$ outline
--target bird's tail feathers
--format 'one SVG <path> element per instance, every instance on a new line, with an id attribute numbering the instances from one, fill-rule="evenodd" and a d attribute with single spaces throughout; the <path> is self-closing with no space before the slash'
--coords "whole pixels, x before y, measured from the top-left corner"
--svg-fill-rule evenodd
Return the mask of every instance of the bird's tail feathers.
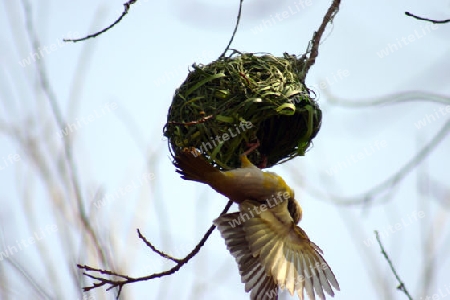
<path id="1" fill-rule="evenodd" d="M 209 184 L 210 178 L 211 180 L 214 174 L 221 174 L 221 172 L 214 167 L 203 157 L 199 151 L 194 148 L 187 148 L 183 151 L 182 151 L 175 156 L 174 164 L 177 168 L 176 172 L 180 174 L 182 179 L 195 181 L 207 184 Z"/>

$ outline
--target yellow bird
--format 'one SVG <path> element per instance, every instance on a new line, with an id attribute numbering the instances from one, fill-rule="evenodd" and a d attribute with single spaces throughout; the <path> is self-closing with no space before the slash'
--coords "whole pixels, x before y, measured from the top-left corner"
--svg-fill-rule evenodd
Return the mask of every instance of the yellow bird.
<path id="1" fill-rule="evenodd" d="M 242 281 L 245 285 L 245 291 L 250 293 L 250 300 L 269 300 L 278 299 L 278 288 L 287 289 L 292 296 L 296 290 L 299 299 L 303 300 L 305 290 L 310 300 L 315 300 L 316 295 L 322 300 L 326 299 L 324 291 L 334 297 L 334 289 L 339 291 L 339 285 L 332 271 L 322 256 L 322 250 L 308 238 L 307 234 L 296 224 L 302 219 L 302 209 L 294 198 L 294 192 L 279 175 L 272 172 L 263 172 L 249 161 L 244 153 L 241 157 L 241 168 L 223 172 L 213 167 L 194 147 L 181 152 L 175 158 L 174 164 L 183 179 L 195 181 L 210 185 L 215 190 L 239 205 L 240 212 L 224 214 L 214 221 L 226 243 L 228 249 L 237 262 Z"/>

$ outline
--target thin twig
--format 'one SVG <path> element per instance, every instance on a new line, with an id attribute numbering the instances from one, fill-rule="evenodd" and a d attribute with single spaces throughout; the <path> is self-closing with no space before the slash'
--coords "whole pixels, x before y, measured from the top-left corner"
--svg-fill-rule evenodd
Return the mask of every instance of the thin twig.
<path id="1" fill-rule="evenodd" d="M 229 49 L 237 31 L 240 21 L 242 9 L 243 1 L 244 0 L 240 0 L 239 8 L 237 18 L 236 24 L 233 32 L 228 44 L 223 52 L 219 57 L 220 58 L 224 57 L 226 53 Z"/>
<path id="2" fill-rule="evenodd" d="M 368 98 L 358 98 L 358 100 L 349 100 L 345 98 L 338 97 L 326 91 L 324 93 L 328 102 L 333 105 L 337 106 L 353 108 L 362 108 L 385 105 L 390 105 L 399 103 L 414 102 L 428 102 L 450 104 L 450 96 L 446 95 L 429 92 L 417 91 L 413 91 L 399 92 L 385 95 L 380 97 Z"/>
<path id="3" fill-rule="evenodd" d="M 309 57 L 306 59 L 305 64 L 303 68 L 303 76 L 305 77 L 309 70 L 312 65 L 314 65 L 316 59 L 319 53 L 319 47 L 321 39 L 326 28 L 328 24 L 333 22 L 335 15 L 338 13 L 341 0 L 333 0 L 333 1 L 327 12 L 324 17 L 322 23 L 317 31 L 313 35 L 312 39 L 309 44 L 308 48 L 307 53 L 310 53 Z"/>
<path id="4" fill-rule="evenodd" d="M 375 230 L 376 239 L 380 247 L 381 251 L 381 252 L 387 261 L 389 265 L 399 284 L 397 288 L 398 289 L 404 292 L 406 296 L 407 296 L 409 300 L 413 300 L 406 287 L 402 280 L 401 280 L 394 267 L 391 260 L 390 259 L 384 248 L 384 247 L 381 242 L 378 231 Z"/>
<path id="5" fill-rule="evenodd" d="M 196 255 L 197 255 L 208 239 L 216 227 L 214 224 L 207 231 L 193 250 L 182 259 L 175 259 L 171 256 L 168 255 L 157 249 L 146 240 L 142 235 L 142 238 L 139 229 L 138 234 L 151 249 L 160 256 L 173 261 L 177 264 L 170 269 L 165 271 L 141 277 L 134 278 L 126 275 L 122 275 L 111 271 L 100 269 L 78 264 L 77 267 L 85 271 L 83 275 L 95 280 L 99 281 L 88 287 L 82 287 L 85 292 L 105 285 L 109 285 L 108 290 L 117 287 L 118 289 L 118 293 L 115 299 L 118 299 L 124 285 L 135 282 L 145 281 L 174 274 L 178 271 Z M 110 276 L 115 276 L 120 277 L 124 280 L 116 280 L 109 278 L 105 278 L 86 273 L 88 272 L 94 272 Z M 220 215 L 226 214 L 233 202 L 230 199 Z"/>
<path id="6" fill-rule="evenodd" d="M 156 253 L 160 256 L 164 258 L 168 259 L 176 263 L 181 263 L 182 261 L 182 259 L 175 258 L 159 250 L 148 241 L 141 233 L 139 229 L 137 229 L 138 234 L 139 238 L 143 240 L 145 244 L 149 247 Z"/>
<path id="7" fill-rule="evenodd" d="M 12 257 L 6 257 L 5 262 L 10 263 L 14 269 L 16 269 L 18 273 L 24 277 L 24 278 L 33 289 L 33 290 L 41 296 L 46 299 L 53 299 L 55 298 L 50 295 L 46 292 L 46 291 L 35 279 L 29 272 L 21 266 L 21 264 Z M 4 237 L 4 233 L 3 228 L 0 227 L 0 244 L 1 248 L 0 249 L 6 249 L 6 243 Z"/>
<path id="8" fill-rule="evenodd" d="M 450 119 L 444 125 L 426 146 L 425 146 L 407 163 L 395 174 L 377 186 L 373 188 L 370 192 L 365 195 L 364 199 L 365 205 L 377 194 L 386 189 L 392 188 L 398 184 L 405 176 L 425 159 L 436 147 L 444 138 L 448 133 L 450 129 Z"/>
<path id="9" fill-rule="evenodd" d="M 64 170 L 68 173 L 72 187 L 74 190 L 80 220 L 83 226 L 91 238 L 95 246 L 99 256 L 104 265 L 109 265 L 105 254 L 100 244 L 98 237 L 87 216 L 79 181 L 76 170 L 72 150 L 72 146 L 70 139 L 66 138 L 64 141 L 64 153 L 67 164 L 64 164 Z M 39 83 L 47 99 L 57 126 L 59 128 L 63 128 L 65 123 L 55 94 L 50 84 L 43 60 L 36 60 Z M 22 0 L 26 22 L 27 33 L 33 49 L 39 49 L 40 44 L 32 22 L 32 13 L 31 4 L 26 0 Z"/>
<path id="10" fill-rule="evenodd" d="M 355 196 L 347 196 L 349 197 L 326 194 L 312 187 L 308 187 L 306 190 L 316 198 L 321 199 L 331 199 L 336 205 L 366 205 L 372 202 L 375 197 L 383 192 L 384 192 L 393 188 L 402 180 L 431 153 L 446 136 L 450 130 L 450 120 L 447 121 L 429 142 L 406 163 L 394 174 L 380 183 L 374 186 L 365 192 Z"/>
<path id="11" fill-rule="evenodd" d="M 92 38 L 94 38 L 104 33 L 112 28 L 120 22 L 128 12 L 130 9 L 131 5 L 137 2 L 137 0 L 130 0 L 124 4 L 124 10 L 121 15 L 117 20 L 107 27 L 93 34 L 91 34 L 82 38 L 76 39 L 63 39 L 64 42 L 77 42 L 86 40 Z"/>
<path id="12" fill-rule="evenodd" d="M 405 12 L 405 15 L 408 16 L 412 17 L 418 20 L 428 21 L 435 24 L 440 24 L 449 23 L 450 21 L 450 19 L 444 20 L 435 20 L 422 17 L 415 15 L 409 12 Z"/>
<path id="13" fill-rule="evenodd" d="M 213 116 L 214 115 L 209 115 L 205 117 L 204 117 L 201 119 L 193 121 L 187 122 L 180 122 L 170 121 L 167 123 L 177 125 L 189 126 L 197 124 L 203 123 L 212 118 Z"/>

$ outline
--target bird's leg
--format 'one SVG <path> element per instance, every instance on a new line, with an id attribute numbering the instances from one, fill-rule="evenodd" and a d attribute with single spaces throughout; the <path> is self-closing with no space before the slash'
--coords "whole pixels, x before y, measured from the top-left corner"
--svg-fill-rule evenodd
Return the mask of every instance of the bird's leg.
<path id="1" fill-rule="evenodd" d="M 260 164 L 259 163 L 258 168 L 262 169 L 267 167 L 267 156 L 266 156 L 263 154 L 261 154 L 262 160 Z"/>
<path id="2" fill-rule="evenodd" d="M 257 140 L 255 143 L 248 143 L 249 149 L 244 152 L 241 156 L 241 160 L 242 160 L 242 156 L 246 156 L 252 152 L 261 145 L 258 139 Z M 267 167 L 267 156 L 261 153 L 261 156 L 262 160 L 258 166 L 258 168 L 262 169 Z"/>
<path id="3" fill-rule="evenodd" d="M 240 155 L 242 156 L 246 156 L 252 152 L 260 146 L 260 143 L 258 139 L 255 143 L 247 143 L 247 145 L 249 148 L 249 149 L 245 151 L 245 152 Z"/>
<path id="4" fill-rule="evenodd" d="M 241 154 L 241 166 L 244 167 L 252 165 L 252 163 L 248 160 L 247 155 L 253 152 L 254 150 L 260 146 L 260 143 L 258 139 L 256 142 L 252 143 L 248 143 L 247 146 L 249 146 L 249 149 L 245 151 L 245 152 Z M 258 166 L 258 168 L 266 168 L 267 166 L 267 157 L 263 154 L 261 154 L 262 160 L 262 161 Z"/>

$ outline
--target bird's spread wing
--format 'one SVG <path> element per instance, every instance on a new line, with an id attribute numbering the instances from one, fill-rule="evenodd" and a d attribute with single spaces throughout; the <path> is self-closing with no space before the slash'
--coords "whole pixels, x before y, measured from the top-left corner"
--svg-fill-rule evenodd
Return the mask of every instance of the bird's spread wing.
<path id="1" fill-rule="evenodd" d="M 299 227 L 294 224 L 287 208 L 287 200 L 270 209 L 262 211 L 254 209 L 259 207 L 257 202 L 245 201 L 240 206 L 241 213 L 228 214 L 241 221 L 240 227 L 234 223 L 222 222 L 224 215 L 215 221 L 226 241 L 228 248 L 238 262 L 242 278 L 246 285 L 246 290 L 257 287 L 260 292 L 267 283 L 273 291 L 274 285 L 287 290 L 292 294 L 296 291 L 300 299 L 304 300 L 304 290 L 311 300 L 315 300 L 317 295 L 320 299 L 325 300 L 325 292 L 334 297 L 334 289 L 339 291 L 339 285 L 332 271 L 322 256 L 322 252 L 318 246 L 311 242 L 305 232 Z M 249 260 L 257 267 L 259 271 L 264 270 L 267 276 L 252 276 L 248 271 L 254 270 L 244 264 Z M 244 213 L 248 214 L 253 210 L 252 218 L 243 218 Z M 273 299 L 261 297 L 251 299 Z M 247 286 L 248 281 L 253 283 Z M 229 224 L 235 224 L 234 228 Z"/>
<path id="2" fill-rule="evenodd" d="M 253 256 L 252 252 L 246 239 L 246 235 L 243 226 L 243 221 L 241 213 L 231 213 L 223 215 L 215 220 L 214 223 L 216 225 L 225 241 L 228 249 L 235 259 L 238 265 L 241 277 L 241 281 L 245 284 L 245 291 L 247 292 L 251 291 L 250 298 L 252 300 L 278 300 L 278 287 L 272 277 L 268 276 L 264 267 L 260 262 L 258 257 Z"/>

